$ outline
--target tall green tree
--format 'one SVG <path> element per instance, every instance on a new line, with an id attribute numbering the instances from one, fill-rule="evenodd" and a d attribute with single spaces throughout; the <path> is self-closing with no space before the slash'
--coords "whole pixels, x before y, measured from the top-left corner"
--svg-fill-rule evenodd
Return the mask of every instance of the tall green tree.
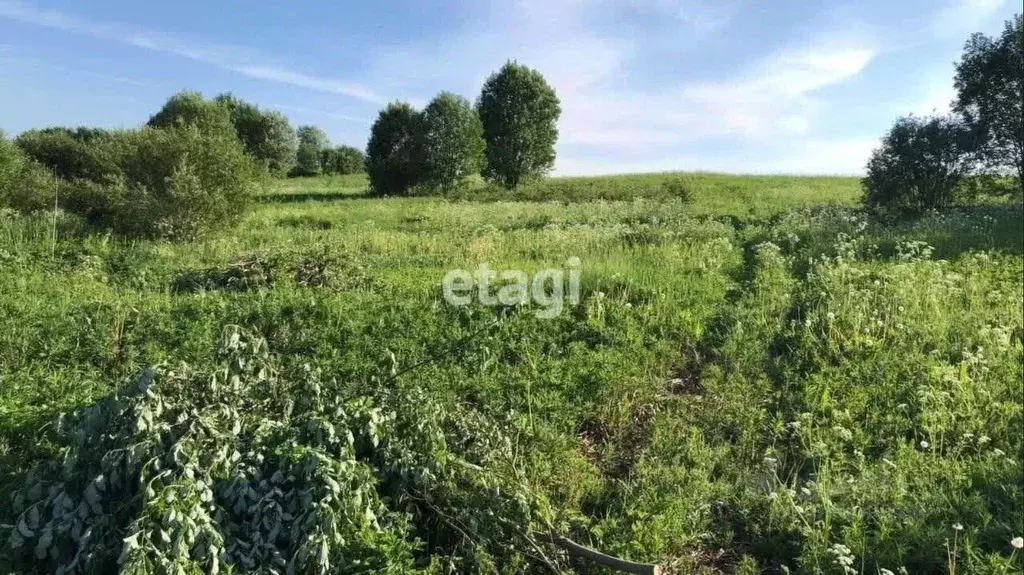
<path id="1" fill-rule="evenodd" d="M 296 164 L 298 142 L 296 133 L 285 116 L 277 112 L 269 110 L 261 110 L 258 106 L 239 99 L 228 92 L 216 96 L 215 101 L 228 109 L 236 132 L 247 152 L 257 163 L 266 167 L 270 173 L 276 176 L 285 176 Z"/>
<path id="2" fill-rule="evenodd" d="M 423 183 L 435 189 L 452 189 L 467 176 L 480 172 L 484 162 L 485 142 L 483 138 L 483 130 L 478 113 L 465 98 L 449 92 L 442 92 L 429 103 L 422 114 L 420 151 L 421 155 Z"/>
<path id="3" fill-rule="evenodd" d="M 955 86 L 957 93 L 954 108 L 981 137 L 981 158 L 988 167 L 999 173 L 1017 175 L 1020 191 L 1024 194 L 1024 28 L 1021 15 L 1017 15 L 1006 23 L 1002 34 L 995 39 L 980 33 L 974 35 L 966 42 L 962 58 L 956 67 Z"/>
<path id="4" fill-rule="evenodd" d="M 395 102 L 390 104 L 380 112 L 371 129 L 371 133 L 367 148 L 366 170 L 369 177 L 371 190 L 377 195 L 402 195 L 421 182 L 421 154 L 419 148 L 422 116 L 410 105 L 403 102 Z"/>
<path id="5" fill-rule="evenodd" d="M 331 145 L 325 131 L 313 126 L 300 126 L 297 131 L 298 145 L 296 163 L 291 175 L 300 176 L 316 176 L 322 172 L 321 159 L 322 152 Z"/>
<path id="6" fill-rule="evenodd" d="M 191 125 L 198 127 L 203 132 L 225 133 L 235 131 L 229 109 L 225 106 L 213 100 L 206 100 L 200 92 L 190 91 L 181 91 L 171 96 L 160 110 L 150 118 L 147 125 L 151 127 L 164 128 Z"/>
<path id="7" fill-rule="evenodd" d="M 489 179 L 498 182 L 508 188 L 515 188 L 525 177 L 545 175 L 553 166 L 555 157 L 555 145 L 558 137 L 557 122 L 561 112 L 560 102 L 555 92 L 539 72 L 513 62 L 507 62 L 499 71 L 488 78 L 483 87 L 477 106 L 486 143 L 486 165 L 483 174 Z"/>

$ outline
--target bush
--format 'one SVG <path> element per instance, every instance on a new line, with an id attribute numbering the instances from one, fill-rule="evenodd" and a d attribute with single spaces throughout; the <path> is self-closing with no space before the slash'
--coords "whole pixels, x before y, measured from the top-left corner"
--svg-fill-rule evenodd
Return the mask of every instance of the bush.
<path id="1" fill-rule="evenodd" d="M 189 125 L 196 126 L 200 131 L 222 134 L 230 133 L 235 134 L 235 129 L 228 106 L 216 101 L 204 99 L 200 92 L 182 91 L 170 97 L 163 107 L 149 119 L 147 126 L 158 128 L 169 128 Z"/>
<path id="2" fill-rule="evenodd" d="M 363 172 L 365 169 L 365 156 L 362 151 L 351 146 L 342 145 L 334 148 L 330 148 L 326 149 L 321 152 L 320 161 L 322 173 L 328 175 L 348 175 Z"/>
<path id="3" fill-rule="evenodd" d="M 453 189 L 467 176 L 479 173 L 483 164 L 485 144 L 479 116 L 466 99 L 448 92 L 442 92 L 429 103 L 422 113 L 420 150 L 421 156 L 423 184 L 433 189 Z"/>
<path id="4" fill-rule="evenodd" d="M 97 182 L 110 182 L 119 175 L 118 156 L 112 145 L 117 133 L 97 129 L 83 128 L 71 129 L 60 127 L 39 130 L 29 130 L 19 135 L 16 141 L 17 145 L 32 159 L 54 172 L 58 177 L 69 180 L 85 179 Z"/>
<path id="5" fill-rule="evenodd" d="M 290 175 L 295 176 L 316 176 L 322 173 L 321 156 L 322 152 L 329 147 L 329 141 L 327 135 L 320 129 L 313 126 L 301 126 L 297 132 L 298 139 L 297 162 Z"/>
<path id="6" fill-rule="evenodd" d="M 260 110 L 258 106 L 238 99 L 229 93 L 216 96 L 215 101 L 228 109 L 237 135 L 249 155 L 259 164 L 267 168 L 270 173 L 279 177 L 286 176 L 296 163 L 298 142 L 296 133 L 285 116 L 279 113 L 267 110 Z"/>
<path id="7" fill-rule="evenodd" d="M 525 177 L 545 175 L 553 166 L 558 133 L 556 124 L 561 112 L 560 103 L 554 91 L 539 72 L 513 62 L 508 62 L 485 82 L 477 106 L 486 142 L 486 158 L 485 177 L 510 189 L 515 188 Z"/>
<path id="8" fill-rule="evenodd" d="M 418 148 L 421 120 L 420 114 L 409 104 L 400 102 L 390 104 L 380 112 L 372 127 L 367 149 L 366 169 L 368 174 L 372 193 L 379 195 L 404 195 L 421 182 L 421 172 L 420 155 Z"/>
<path id="9" fill-rule="evenodd" d="M 8 207 L 23 213 L 28 213 L 53 207 L 54 190 L 55 183 L 50 173 L 42 166 L 30 159 L 16 146 L 5 138 L 4 134 L 0 130 L 0 208 Z"/>
<path id="10" fill-rule="evenodd" d="M 981 137 L 981 157 L 987 167 L 998 174 L 1017 176 L 1017 194 L 1024 194 L 1024 20 L 1018 14 L 1012 21 L 1007 21 L 1001 37 L 991 38 L 979 33 L 972 36 L 965 45 L 963 57 L 956 67 L 955 87 L 958 93 L 953 107 Z"/>
<path id="11" fill-rule="evenodd" d="M 899 119 L 882 141 L 882 146 L 873 152 L 867 164 L 867 176 L 863 181 L 865 204 L 869 207 L 914 212 L 944 208 L 952 204 L 960 184 L 971 168 L 970 152 L 974 149 L 972 133 L 962 122 L 946 117 L 918 118 L 912 116 Z"/>
<path id="12" fill-rule="evenodd" d="M 247 208 L 259 182 L 261 171 L 245 152 L 233 132 L 221 133 L 204 132 L 195 124 L 166 129 L 143 128 L 137 131 L 122 132 L 110 141 L 111 155 L 116 153 L 119 172 L 109 183 L 82 179 L 70 183 L 62 203 L 68 210 L 84 217 L 91 226 L 109 229 L 123 236 L 188 238 L 237 221 Z"/>

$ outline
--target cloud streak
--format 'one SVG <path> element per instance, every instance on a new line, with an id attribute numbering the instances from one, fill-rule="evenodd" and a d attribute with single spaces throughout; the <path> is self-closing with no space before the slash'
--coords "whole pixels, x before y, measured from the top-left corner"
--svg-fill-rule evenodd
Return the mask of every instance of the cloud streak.
<path id="1" fill-rule="evenodd" d="M 266 64 L 264 56 L 252 48 L 241 46 L 195 42 L 153 31 L 117 23 L 93 21 L 53 10 L 40 10 L 17 0 L 0 0 L 0 17 L 24 23 L 115 42 L 163 53 L 172 54 L 225 69 L 251 78 L 294 86 L 348 97 L 366 102 L 377 103 L 381 100 L 372 90 L 359 84 L 338 79 L 315 76 Z"/>

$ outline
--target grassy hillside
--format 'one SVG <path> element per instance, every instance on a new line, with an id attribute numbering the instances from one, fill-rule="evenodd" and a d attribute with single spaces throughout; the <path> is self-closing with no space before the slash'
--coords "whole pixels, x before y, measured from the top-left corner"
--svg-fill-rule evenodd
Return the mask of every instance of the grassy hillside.
<path id="1" fill-rule="evenodd" d="M 551 528 L 604 552 L 687 572 L 845 572 L 948 572 L 947 540 L 961 573 L 1020 573 L 1022 552 L 1012 555 L 1011 538 L 1024 534 L 1022 403 L 1024 245 L 1022 208 L 992 203 L 913 220 L 877 221 L 855 210 L 859 186 L 854 178 L 759 177 L 685 174 L 554 180 L 505 197 L 482 188 L 447 198 L 367 199 L 362 179 L 289 180 L 268 195 L 239 229 L 189 244 L 78 237 L 63 223 L 54 246 L 48 219 L 0 216 L 0 481 L 8 484 L 67 445 L 52 419 L 130 386 L 141 370 L 162 361 L 215 371 L 226 326 L 241 326 L 264 337 L 282 374 L 320 370 L 326 396 L 415 387 L 455 412 L 499 425 L 508 439 L 506 459 L 482 464 L 541 502 L 516 533 Z M 449 306 L 441 296 L 440 279 L 454 268 L 562 269 L 573 256 L 581 260 L 581 303 L 553 319 L 540 319 L 527 307 Z M 384 498 L 388 513 L 408 514 L 409 529 L 392 531 L 411 556 L 407 567 L 438 569 L 444 555 L 459 569 L 537 572 L 543 563 L 529 546 L 519 546 L 466 519 L 446 543 L 430 538 L 436 525 Z M 567 560 L 540 539 L 549 560 L 565 571 L 595 572 L 592 566 Z M 385 563 L 383 547 L 367 548 L 362 570 Z M 664 192 L 669 178 L 685 182 L 687 199 Z M 18 559 L 8 544 L 2 546 L 0 568 Z M 0 518 L 18 517 L 5 497 Z M 354 548 L 340 545 L 334 565 Z"/>

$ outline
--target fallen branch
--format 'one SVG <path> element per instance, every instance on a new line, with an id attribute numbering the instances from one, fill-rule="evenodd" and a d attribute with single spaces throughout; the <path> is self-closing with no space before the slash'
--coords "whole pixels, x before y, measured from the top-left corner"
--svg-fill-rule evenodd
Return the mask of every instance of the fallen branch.
<path id="1" fill-rule="evenodd" d="M 571 555 L 588 559 L 618 571 L 640 575 L 661 575 L 661 568 L 657 565 L 631 562 L 607 555 L 580 545 L 567 538 L 560 536 L 554 536 L 553 542 L 563 548 Z"/>

